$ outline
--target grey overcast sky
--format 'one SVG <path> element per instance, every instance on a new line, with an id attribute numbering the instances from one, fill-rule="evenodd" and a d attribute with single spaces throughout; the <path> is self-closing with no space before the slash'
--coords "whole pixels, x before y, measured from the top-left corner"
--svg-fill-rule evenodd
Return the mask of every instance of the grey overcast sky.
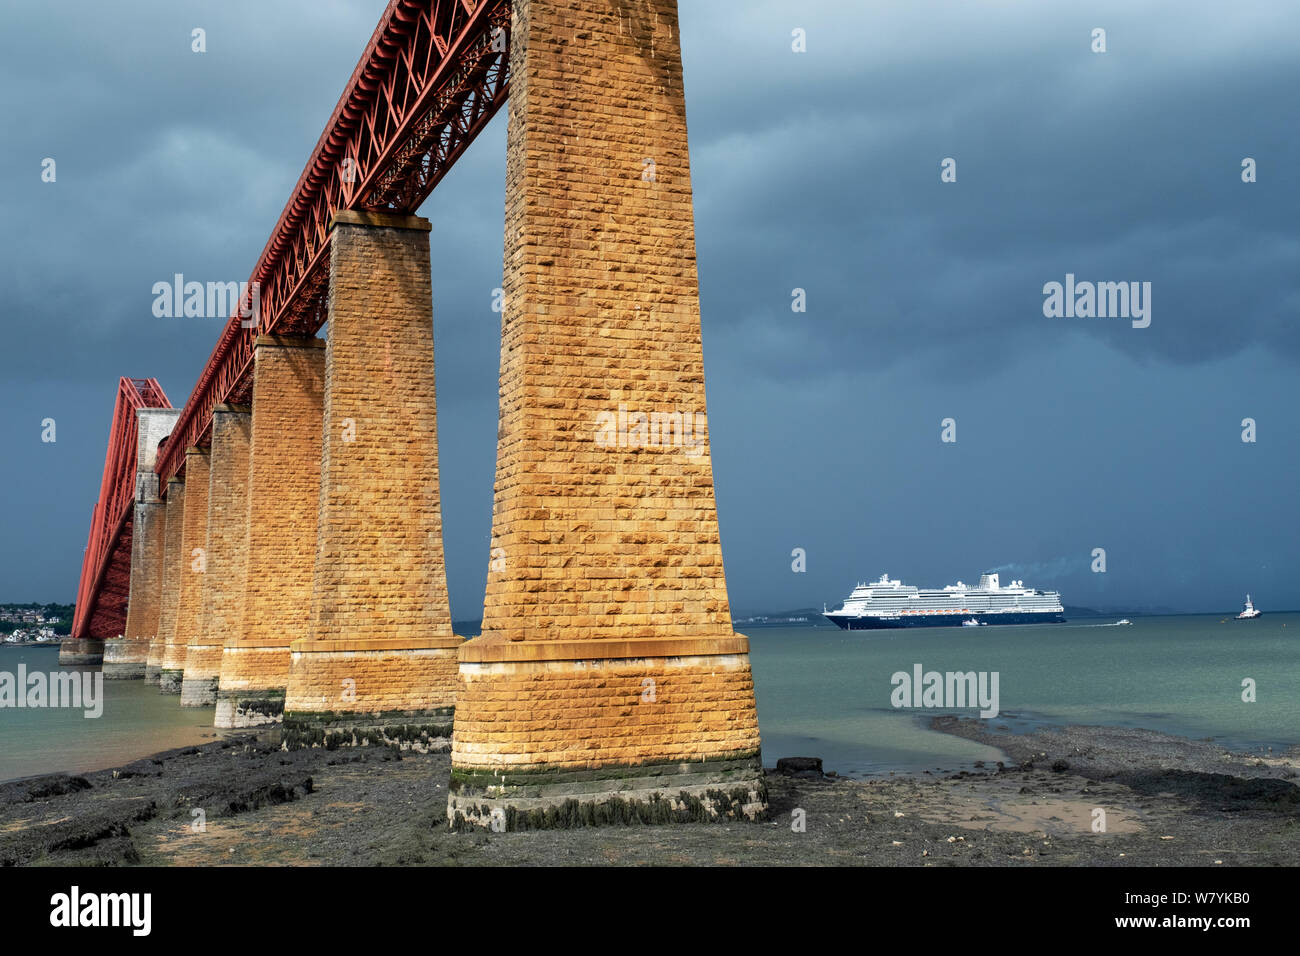
<path id="1" fill-rule="evenodd" d="M 1298 360 L 1300 4 L 1287 0 L 1124 2 L 680 0 L 710 423 L 723 548 L 733 609 L 741 613 L 839 601 L 856 581 L 884 573 L 933 587 L 991 568 L 1061 592 L 1066 604 L 1230 611 L 1250 592 L 1264 609 L 1300 608 Z M 384 5 L 383 0 L 52 0 L 0 8 L 0 275 L 8 292 L 0 361 L 1 601 L 72 600 L 100 475 L 118 376 L 157 376 L 175 405 L 183 404 L 219 332 L 217 320 L 154 318 L 151 287 L 178 272 L 198 281 L 246 279 Z M 501 284 L 505 122 L 503 110 L 420 211 L 431 220 L 444 530 L 453 617 L 479 617 L 489 553 L 500 327 L 491 292 Z M 1044 316 L 1044 284 L 1077 280 L 1151 282 L 1151 322 Z M 192 28 L 207 30 L 207 53 L 190 52 Z M 57 442 L 41 442 L 41 419 L 56 419 Z M 1106 549 L 1107 573 L 1090 571 L 1093 548 Z M 57 160 L 57 182 L 41 182 L 43 158 Z M 1242 182 L 1243 158 L 1257 161 L 1257 183 Z M 942 419 L 955 419 L 957 442 L 941 442 Z M 940 180 L 945 157 L 956 159 L 957 182 Z M 1256 420 L 1257 442 L 1242 442 L 1243 418 Z M 1094 28 L 1106 30 L 1106 53 L 1092 52 Z M 806 290 L 806 312 L 791 310 L 793 289 Z M 793 549 L 806 550 L 806 572 L 792 571 Z M 806 53 L 791 50 L 794 29 L 806 31 Z"/>

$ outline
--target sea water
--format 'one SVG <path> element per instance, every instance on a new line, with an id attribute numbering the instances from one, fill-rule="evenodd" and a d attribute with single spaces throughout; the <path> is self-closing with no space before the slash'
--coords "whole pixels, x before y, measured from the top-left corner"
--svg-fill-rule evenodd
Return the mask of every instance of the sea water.
<path id="1" fill-rule="evenodd" d="M 928 729 L 929 719 L 942 712 L 977 717 L 977 708 L 898 709 L 891 704 L 892 676 L 921 665 L 926 672 L 998 672 L 1000 714 L 987 722 L 994 727 L 1028 728 L 1038 724 L 1093 724 L 1143 728 L 1199 739 L 1211 738 L 1225 748 L 1259 751 L 1272 745 L 1275 752 L 1300 743 L 1300 614 L 1272 614 L 1244 623 L 1225 616 L 1138 617 L 1127 627 L 1090 619 L 1059 624 L 844 631 L 835 627 L 753 628 L 748 631 L 765 765 L 782 756 L 821 756 L 826 768 L 853 775 L 958 768 L 999 757 L 992 748 Z M 1245 701 L 1246 681 L 1253 681 L 1255 702 Z"/>
<path id="2" fill-rule="evenodd" d="M 835 627 L 755 628 L 748 630 L 764 761 L 769 767 L 781 756 L 820 756 L 826 769 L 857 776 L 897 771 L 952 770 L 1000 757 L 993 748 L 928 729 L 929 719 L 944 712 L 976 717 L 976 709 L 905 709 L 891 705 L 892 675 L 922 666 L 924 671 L 998 672 L 999 712 L 988 724 L 1019 729 L 1045 723 L 1095 724 L 1145 728 L 1200 739 L 1211 738 L 1226 748 L 1254 751 L 1300 745 L 1300 614 L 1269 614 L 1241 623 L 1228 616 L 1137 617 L 1131 626 L 1112 626 L 1091 620 L 1065 624 L 847 631 Z M 167 749 L 213 740 L 213 708 L 181 708 L 177 695 L 164 695 L 141 680 L 104 681 L 104 712 L 99 719 L 85 719 L 79 709 L 0 709 L 0 780 L 56 771 L 84 771 L 111 767 Z M 0 648 L 0 671 L 58 671 L 57 648 Z M 1254 682 L 1254 703 L 1243 700 L 1246 680 Z"/>
<path id="3" fill-rule="evenodd" d="M 137 680 L 103 680 L 103 707 L 101 716 L 87 719 L 82 708 L 28 708 L 0 707 L 0 781 L 53 772 L 81 772 L 114 767 L 159 751 L 207 742 L 216 737 L 213 708 L 181 708 L 178 695 L 162 695 L 157 685 Z M 47 646 L 0 647 L 0 672 L 15 674 L 22 663 L 27 673 L 93 672 L 99 668 L 59 667 L 57 645 Z"/>

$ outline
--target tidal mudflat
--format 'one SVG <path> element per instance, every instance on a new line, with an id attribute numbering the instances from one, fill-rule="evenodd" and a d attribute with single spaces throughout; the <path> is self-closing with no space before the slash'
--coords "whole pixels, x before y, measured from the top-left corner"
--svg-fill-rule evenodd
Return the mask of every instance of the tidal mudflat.
<path id="1" fill-rule="evenodd" d="M 36 777 L 0 785 L 0 865 L 944 865 L 1283 865 L 1300 860 L 1300 753 L 1265 755 L 1229 752 L 1213 743 L 1129 728 L 1054 727 L 1023 734 L 996 731 L 985 722 L 938 716 L 934 728 L 989 743 L 1005 758 L 970 770 L 842 778 L 829 766 L 826 774 L 766 772 L 771 808 L 768 821 L 635 825 L 503 833 L 448 831 L 445 815 L 449 762 L 447 753 L 401 753 L 379 748 L 281 751 L 269 736 L 240 735 L 139 760 L 112 771 Z"/>

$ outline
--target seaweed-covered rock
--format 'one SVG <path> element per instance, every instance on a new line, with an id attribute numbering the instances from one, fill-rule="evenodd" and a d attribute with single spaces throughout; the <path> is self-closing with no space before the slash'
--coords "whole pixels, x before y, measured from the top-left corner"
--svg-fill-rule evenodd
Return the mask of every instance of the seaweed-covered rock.
<path id="1" fill-rule="evenodd" d="M 814 757 L 787 757 L 778 759 L 776 767 L 777 771 L 788 776 L 794 776 L 805 778 L 819 779 L 824 777 L 822 759 Z"/>

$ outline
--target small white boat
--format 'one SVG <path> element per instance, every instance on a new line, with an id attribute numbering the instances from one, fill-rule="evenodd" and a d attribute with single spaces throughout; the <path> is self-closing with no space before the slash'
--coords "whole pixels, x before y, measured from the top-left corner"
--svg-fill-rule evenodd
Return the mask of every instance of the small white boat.
<path id="1" fill-rule="evenodd" d="M 1131 625 L 1133 623 L 1128 619 L 1122 619 L 1116 622 L 1115 621 L 1115 626 Z"/>
<path id="2" fill-rule="evenodd" d="M 981 626 L 981 622 L 974 618 L 963 621 L 961 626 L 966 627 L 970 627 Z"/>
<path id="3" fill-rule="evenodd" d="M 1248 594 L 1245 601 L 1242 612 L 1236 616 L 1236 620 L 1248 620 L 1261 616 L 1262 612 L 1254 607 L 1250 595 Z"/>

